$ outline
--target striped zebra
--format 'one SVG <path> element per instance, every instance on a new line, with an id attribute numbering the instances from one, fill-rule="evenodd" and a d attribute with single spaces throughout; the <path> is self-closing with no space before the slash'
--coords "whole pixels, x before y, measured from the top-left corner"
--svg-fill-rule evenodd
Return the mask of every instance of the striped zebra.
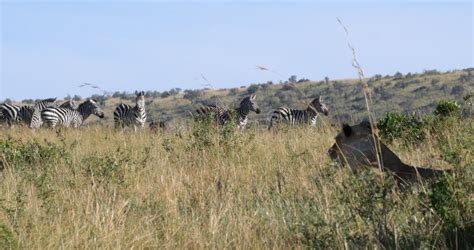
<path id="1" fill-rule="evenodd" d="M 114 112 L 114 120 L 115 128 L 124 128 L 127 126 L 132 126 L 136 132 L 137 127 L 144 128 L 145 123 L 147 118 L 147 115 L 145 109 L 145 96 L 144 91 L 135 91 L 136 97 L 136 103 L 134 107 L 126 104 L 121 104 L 117 106 Z"/>
<path id="2" fill-rule="evenodd" d="M 41 117 L 41 113 L 42 109 L 36 108 L 31 118 L 31 120 L 29 124 L 29 128 L 35 129 L 40 127 L 43 123 Z M 49 107 L 56 107 L 70 109 L 75 109 L 77 108 L 73 100 L 71 99 L 68 100 L 58 106 L 56 105 L 52 105 Z"/>
<path id="3" fill-rule="evenodd" d="M 56 107 L 49 107 L 42 110 L 41 115 L 41 119 L 43 120 L 47 127 L 54 128 L 57 126 L 70 127 L 76 128 L 81 126 L 86 119 L 92 114 L 96 115 L 100 118 L 104 118 L 104 113 L 95 100 L 90 99 L 83 102 L 75 109 Z"/>
<path id="4" fill-rule="evenodd" d="M 48 98 L 46 99 L 39 100 L 35 102 L 34 106 L 9 104 L 5 103 L 0 106 L 0 111 L 2 114 L 2 119 L 6 122 L 9 127 L 13 127 L 15 123 L 24 123 L 30 125 L 32 117 L 34 113 L 35 109 L 41 110 L 47 107 L 54 105 L 56 98 Z"/>
<path id="5" fill-rule="evenodd" d="M 235 121 L 239 130 L 243 130 L 248 122 L 248 115 L 252 110 L 258 114 L 261 112 L 259 106 L 255 101 L 256 95 L 254 94 L 244 98 L 241 102 L 239 107 L 233 110 L 229 110 L 219 106 L 211 105 L 204 106 L 196 110 L 198 116 L 211 115 L 215 118 L 219 125 L 223 125 L 234 118 L 234 114 L 236 119 Z"/>
<path id="6" fill-rule="evenodd" d="M 327 116 L 329 111 L 325 104 L 324 104 L 321 96 L 319 96 L 311 102 L 306 110 L 299 110 L 293 109 L 286 107 L 281 107 L 274 111 L 272 113 L 270 124 L 268 128 L 269 130 L 273 127 L 275 123 L 279 123 L 283 122 L 291 125 L 302 124 L 310 124 L 311 126 L 315 126 L 317 121 L 318 113 L 322 113 Z"/>

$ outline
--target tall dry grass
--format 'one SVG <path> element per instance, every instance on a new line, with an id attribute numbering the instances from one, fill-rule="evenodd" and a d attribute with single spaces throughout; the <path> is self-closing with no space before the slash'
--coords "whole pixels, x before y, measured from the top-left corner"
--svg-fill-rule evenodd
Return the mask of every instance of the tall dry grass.
<path id="1" fill-rule="evenodd" d="M 402 190 L 387 179 L 383 181 L 371 171 L 352 176 L 347 169 L 338 168 L 325 156 L 337 131 L 333 128 L 281 128 L 277 134 L 252 128 L 243 133 L 221 132 L 197 124 L 160 134 L 117 132 L 106 128 L 92 127 L 76 130 L 40 130 L 35 132 L 22 128 L 0 131 L 0 245 L 13 248 L 111 248 L 150 247 L 177 248 L 262 248 L 313 247 L 318 248 L 377 247 L 447 247 L 452 241 L 449 231 L 456 229 L 457 236 L 464 237 L 465 230 L 472 230 L 472 169 L 472 146 L 466 146 L 466 140 L 472 139 L 474 126 L 471 119 L 454 125 L 439 135 L 433 135 L 421 146 L 408 148 L 395 143 L 392 147 L 405 162 L 418 166 L 457 167 L 463 174 L 440 182 L 441 187 L 456 194 L 448 204 L 433 202 L 431 192 L 438 190 L 436 185 L 416 186 Z M 459 149 L 460 162 L 447 163 L 441 145 Z M 448 207 L 454 214 L 441 214 Z"/>

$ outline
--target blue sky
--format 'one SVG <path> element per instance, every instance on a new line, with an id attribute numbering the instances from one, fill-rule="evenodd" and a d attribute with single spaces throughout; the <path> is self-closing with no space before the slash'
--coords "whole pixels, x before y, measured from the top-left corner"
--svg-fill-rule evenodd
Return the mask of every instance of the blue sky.
<path id="1" fill-rule="evenodd" d="M 19 100 L 27 98 L 62 97 L 68 94 L 86 96 L 100 92 L 95 89 L 78 88 L 79 84 L 86 82 L 96 84 L 106 91 L 165 90 L 175 87 L 184 89 L 204 87 L 207 83 L 201 77 L 202 73 L 213 87 L 236 87 L 258 82 L 286 80 L 290 75 L 318 80 L 327 76 L 332 79 L 357 77 L 351 65 L 351 54 L 346 43 L 346 35 L 335 19 L 340 18 L 349 29 L 350 37 L 366 75 L 420 72 L 426 69 L 448 70 L 473 67 L 473 2 L 430 1 L 365 1 L 328 2 L 244 1 L 142 2 L 138 3 L 106 1 L 100 2 L 49 2 L 1 1 L 1 33 L 0 68 L 1 80 L 0 99 L 9 98 Z M 281 74 L 256 70 L 254 65 L 262 65 Z"/>

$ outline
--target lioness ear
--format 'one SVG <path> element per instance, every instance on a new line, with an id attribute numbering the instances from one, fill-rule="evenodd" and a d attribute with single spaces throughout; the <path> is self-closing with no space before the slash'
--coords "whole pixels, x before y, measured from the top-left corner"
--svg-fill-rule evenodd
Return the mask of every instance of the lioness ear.
<path id="1" fill-rule="evenodd" d="M 352 134 L 352 130 L 351 126 L 347 125 L 349 124 L 344 123 L 343 126 L 343 131 L 346 137 L 348 137 Z"/>

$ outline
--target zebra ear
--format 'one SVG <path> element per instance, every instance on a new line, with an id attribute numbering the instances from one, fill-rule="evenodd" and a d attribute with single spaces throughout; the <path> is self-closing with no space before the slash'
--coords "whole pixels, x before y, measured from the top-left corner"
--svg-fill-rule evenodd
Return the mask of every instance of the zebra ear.
<path id="1" fill-rule="evenodd" d="M 138 95 L 138 91 L 135 91 L 135 95 Z"/>
<path id="2" fill-rule="evenodd" d="M 251 100 L 254 100 L 256 98 L 256 94 L 252 94 L 250 97 Z"/>
<path id="3" fill-rule="evenodd" d="M 345 123 L 343 123 L 343 131 L 346 137 L 348 137 L 352 134 L 352 130 L 351 126 Z"/>
<path id="4" fill-rule="evenodd" d="M 320 94 L 318 97 L 319 102 L 322 102 L 322 96 Z"/>

